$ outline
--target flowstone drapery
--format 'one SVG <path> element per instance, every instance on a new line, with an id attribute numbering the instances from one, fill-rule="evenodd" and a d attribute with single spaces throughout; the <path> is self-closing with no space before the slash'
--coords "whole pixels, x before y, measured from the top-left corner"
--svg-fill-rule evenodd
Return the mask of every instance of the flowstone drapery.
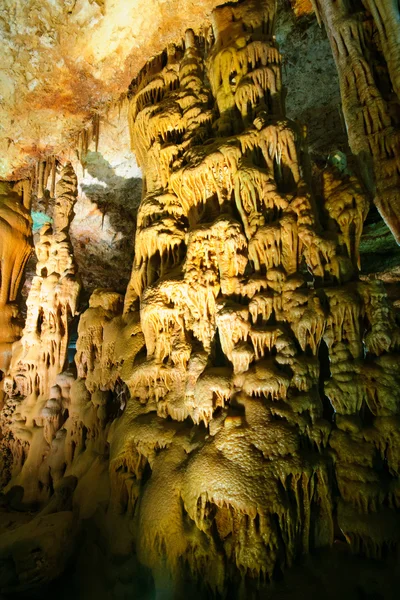
<path id="1" fill-rule="evenodd" d="M 96 289 L 79 321 L 76 361 L 77 373 L 64 371 L 69 318 L 75 313 L 79 288 L 67 234 L 76 181 L 68 165 L 59 184 L 53 228 L 45 226 L 37 250 L 38 268 L 29 297 L 27 321 L 22 339 L 15 346 L 7 381 L 8 400 L 2 414 L 3 447 L 8 449 L 5 488 L 10 506 L 42 510 L 19 535 L 0 536 L 0 557 L 13 563 L 13 580 L 0 580 L 0 591 L 20 591 L 53 578 L 52 564 L 66 564 L 61 548 L 39 533 L 35 548 L 17 542 L 55 520 L 59 538 L 70 549 L 80 526 L 91 522 L 97 546 L 106 547 L 107 563 L 121 566 L 107 581 L 111 598 L 124 580 L 133 586 L 139 564 L 151 572 L 157 590 L 177 599 L 186 595 L 189 580 L 206 595 L 249 593 L 276 578 L 300 556 L 341 540 L 355 552 L 377 559 L 399 545 L 400 394 L 399 330 L 381 284 L 358 281 L 360 235 L 369 204 L 357 179 L 326 167 L 322 175 L 320 197 L 311 192 L 305 137 L 285 116 L 281 82 L 281 58 L 274 39 L 275 1 L 247 0 L 214 10 L 212 28 L 197 36 L 189 29 L 182 45 L 172 46 L 145 66 L 129 90 L 131 143 L 144 173 L 144 190 L 139 212 L 132 274 L 125 298 L 111 290 Z"/>

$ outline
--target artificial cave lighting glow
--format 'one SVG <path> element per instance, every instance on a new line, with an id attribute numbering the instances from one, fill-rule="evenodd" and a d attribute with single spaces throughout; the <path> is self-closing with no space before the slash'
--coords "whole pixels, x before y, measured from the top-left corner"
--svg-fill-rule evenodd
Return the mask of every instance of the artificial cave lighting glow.
<path id="1" fill-rule="evenodd" d="M 399 545 L 400 401 L 400 328 L 383 282 L 363 275 L 359 247 L 370 206 L 369 186 L 342 148 L 311 166 L 305 129 L 287 117 L 282 82 L 282 57 L 275 38 L 277 10 L 276 0 L 243 0 L 216 7 L 202 28 L 186 28 L 185 36 L 145 62 L 121 101 L 133 151 L 143 175 L 143 190 L 138 211 L 131 276 L 124 294 L 110 288 L 96 287 L 88 297 L 79 272 L 76 250 L 86 242 L 72 246 L 72 218 L 84 192 L 87 213 L 99 219 L 101 200 L 113 193 L 115 182 L 124 190 L 139 170 L 122 149 L 119 162 L 117 126 L 97 110 L 90 124 L 70 140 L 72 148 L 39 156 L 27 179 L 0 182 L 0 480 L 2 488 L 0 519 L 0 595 L 39 594 L 64 587 L 67 594 L 111 600 L 138 598 L 276 598 L 301 562 L 303 556 L 336 562 L 338 548 L 350 565 L 354 553 L 367 570 L 395 555 Z M 394 12 L 377 0 L 362 0 L 364 19 L 354 18 L 350 5 L 314 0 L 319 19 L 326 24 L 331 42 L 339 32 L 349 49 L 345 71 L 341 45 L 335 56 L 341 80 L 359 114 L 353 121 L 344 98 L 344 117 L 350 119 L 349 140 L 355 154 L 362 115 L 370 127 L 363 139 L 370 144 L 377 194 L 376 203 L 396 234 L 399 137 L 385 101 L 373 92 L 364 58 L 353 51 L 371 31 L 382 37 L 380 45 L 394 95 L 397 91 L 395 32 L 377 25 Z M 126 37 L 124 4 L 112 1 L 92 6 L 93 60 L 100 62 L 120 47 L 113 25 Z M 35 233 L 35 272 L 28 287 L 24 321 L 19 294 Z M 100 134 L 114 128 L 112 163 L 101 154 Z M 310 2 L 297 2 L 297 14 L 310 13 Z M 117 19 L 106 24 L 97 13 L 100 8 Z M 110 210 L 103 240 L 112 233 L 113 215 Z M 101 31 L 110 32 L 110 48 L 103 44 Z"/>

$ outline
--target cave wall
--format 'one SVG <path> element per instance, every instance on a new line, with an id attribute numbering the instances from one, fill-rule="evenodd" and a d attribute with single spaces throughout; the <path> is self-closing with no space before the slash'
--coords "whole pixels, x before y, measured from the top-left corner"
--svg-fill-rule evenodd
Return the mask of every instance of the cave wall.
<path id="1" fill-rule="evenodd" d="M 302 577 L 317 564 L 332 578 L 328 564 L 339 564 L 350 582 L 353 569 L 381 569 L 383 597 L 390 598 L 390 577 L 383 564 L 396 565 L 399 539 L 399 328 L 382 282 L 360 278 L 360 241 L 370 206 L 369 191 L 351 170 L 321 158 L 327 150 L 314 144 L 311 163 L 307 143 L 312 134 L 286 115 L 286 106 L 294 107 L 282 86 L 282 57 L 276 42 L 276 2 L 247 1 L 214 9 L 211 27 L 186 31 L 186 37 L 149 61 L 132 82 L 122 108 L 123 122 L 114 115 L 104 126 L 112 140 L 103 151 L 97 122 L 91 142 L 85 129 L 72 162 L 41 162 L 33 186 L 36 208 L 52 215 L 38 234 L 36 274 L 29 289 L 25 329 L 13 348 L 11 365 L 3 382 L 5 396 L 1 419 L 2 498 L 0 540 L 0 592 L 7 594 L 37 594 L 61 584 L 81 598 L 94 593 L 103 598 L 213 596 L 256 597 L 281 590 L 279 579 L 306 592 L 307 586 L 296 570 L 302 557 L 312 555 Z M 126 249 L 114 248 L 127 272 L 131 263 L 126 239 L 131 234 L 138 173 L 125 154 L 128 133 L 143 176 L 142 198 L 138 209 L 132 272 L 125 292 L 126 274 L 92 266 L 91 243 L 82 232 L 102 229 L 98 244 L 119 242 L 113 232 L 121 229 Z M 69 332 L 77 317 L 81 279 L 91 292 L 98 278 L 97 268 L 106 285 L 82 300 L 74 362 L 68 358 Z M 364 594 L 364 583 L 352 582 L 348 598 Z M 346 558 L 338 560 L 335 545 Z M 112 265 L 112 251 L 104 257 Z"/>

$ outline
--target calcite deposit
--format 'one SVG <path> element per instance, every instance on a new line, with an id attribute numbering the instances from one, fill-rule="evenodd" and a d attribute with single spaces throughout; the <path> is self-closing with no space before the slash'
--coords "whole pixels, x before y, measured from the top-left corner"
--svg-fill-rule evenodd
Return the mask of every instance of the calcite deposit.
<path id="1" fill-rule="evenodd" d="M 30 186 L 28 181 L 15 186 L 5 182 L 0 182 L 0 321 L 0 373 L 1 379 L 9 365 L 11 357 L 11 344 L 20 337 L 21 329 L 17 299 L 22 282 L 25 265 L 31 253 L 32 243 L 30 208 Z"/>
<path id="2" fill-rule="evenodd" d="M 69 323 L 76 312 L 80 285 L 78 281 L 70 244 L 68 230 L 76 197 L 77 180 L 71 165 L 67 164 L 62 171 L 56 190 L 56 198 L 52 223 L 45 224 L 40 233 L 40 239 L 36 245 L 37 263 L 36 275 L 33 280 L 27 303 L 27 316 L 21 339 L 14 344 L 10 369 L 3 381 L 3 388 L 8 397 L 5 410 L 7 417 L 3 430 L 12 453 L 17 485 L 21 484 L 25 491 L 24 498 L 26 502 L 35 502 L 42 498 L 49 499 L 52 487 L 52 477 L 41 464 L 43 452 L 63 423 L 64 409 L 51 394 L 57 376 L 67 365 L 67 352 Z"/>
<path id="3" fill-rule="evenodd" d="M 357 2 L 322 0 L 313 0 L 318 18 L 325 23 L 338 71 L 343 107 L 351 150 L 359 159 L 364 180 L 374 197 L 374 202 L 400 244 L 399 159 L 400 137 L 399 123 L 400 99 L 400 10 L 398 2 L 391 0 L 364 0 Z"/>
<path id="4" fill-rule="evenodd" d="M 41 591 L 71 565 L 83 582 L 89 576 L 103 584 L 79 588 L 79 597 L 119 598 L 138 597 L 266 597 L 304 555 L 317 556 L 339 544 L 348 557 L 395 561 L 400 541 L 399 494 L 400 444 L 400 330 L 382 282 L 360 280 L 359 242 L 370 205 L 367 191 L 354 174 L 328 165 L 321 169 L 319 186 L 313 185 L 305 130 L 286 117 L 282 78 L 282 58 L 275 39 L 276 1 L 245 0 L 214 8 L 210 25 L 199 31 L 188 29 L 184 37 L 147 62 L 128 88 L 129 126 L 132 147 L 143 173 L 143 193 L 138 212 L 134 260 L 126 294 L 99 287 L 92 293 L 86 310 L 79 315 L 80 280 L 68 233 L 77 196 L 77 177 L 71 162 L 43 164 L 36 177 L 38 196 L 54 198 L 52 217 L 42 228 L 36 246 L 37 266 L 28 297 L 25 327 L 12 348 L 11 363 L 4 368 L 4 406 L 0 414 L 2 513 L 30 515 L 0 528 L 0 594 Z M 4 245 L 2 265 L 21 271 L 29 251 L 29 214 L 12 198 L 19 211 L 17 242 L 19 253 L 13 264 Z M 3 304 L 13 306 L 20 279 L 6 279 L 2 272 L 2 283 L 9 281 Z M 71 327 L 79 318 L 74 365 L 67 356 Z M 88 151 L 79 145 L 80 161 Z"/>

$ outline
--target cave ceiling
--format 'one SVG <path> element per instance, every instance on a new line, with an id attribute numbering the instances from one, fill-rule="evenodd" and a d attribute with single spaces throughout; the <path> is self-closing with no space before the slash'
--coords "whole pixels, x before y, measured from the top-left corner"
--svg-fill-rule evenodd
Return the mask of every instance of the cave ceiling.
<path id="1" fill-rule="evenodd" d="M 130 82 L 149 57 L 159 52 L 189 27 L 198 28 L 204 23 L 204 17 L 219 3 L 214 0 L 108 0 L 0 0 L 0 33 L 2 57 L 0 71 L 0 177 L 15 177 L 35 157 L 60 152 L 66 148 L 68 139 L 80 130 L 93 113 L 102 112 L 125 92 Z"/>
<path id="2" fill-rule="evenodd" d="M 61 153 L 72 147 L 76 134 L 97 114 L 104 114 L 126 91 L 129 84 L 148 58 L 163 50 L 168 44 L 177 40 L 189 26 L 194 29 L 204 26 L 205 18 L 219 2 L 215 0 L 132 0 L 49 0 L 45 2 L 34 0 L 0 0 L 0 36 L 1 44 L 0 89 L 0 178 L 11 179 L 25 176 L 38 157 Z M 311 0 L 282 0 L 279 4 L 286 11 L 292 7 L 297 18 L 312 14 Z"/>

